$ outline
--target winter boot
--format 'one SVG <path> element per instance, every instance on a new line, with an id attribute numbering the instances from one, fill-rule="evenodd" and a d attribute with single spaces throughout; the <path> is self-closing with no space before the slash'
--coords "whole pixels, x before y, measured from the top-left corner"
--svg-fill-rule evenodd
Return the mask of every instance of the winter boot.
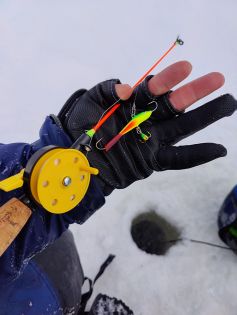
<path id="1" fill-rule="evenodd" d="M 113 297 L 113 298 L 103 294 L 98 295 L 93 303 L 91 308 L 89 312 L 86 311 L 87 304 L 92 295 L 95 283 L 103 274 L 106 269 L 111 263 L 115 257 L 114 255 L 110 254 L 103 264 L 101 266 L 98 273 L 93 281 L 85 276 L 84 280 L 89 282 L 89 291 L 82 295 L 81 305 L 79 310 L 78 315 L 102 315 L 100 314 L 107 315 L 134 315 L 130 308 L 123 302 Z"/>

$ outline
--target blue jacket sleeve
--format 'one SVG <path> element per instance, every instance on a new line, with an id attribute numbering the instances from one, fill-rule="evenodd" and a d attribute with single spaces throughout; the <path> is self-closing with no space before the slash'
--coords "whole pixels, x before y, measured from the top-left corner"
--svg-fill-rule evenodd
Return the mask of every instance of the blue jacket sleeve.
<path id="1" fill-rule="evenodd" d="M 96 182 L 96 179 L 92 177 L 90 185 L 86 195 L 77 207 L 63 215 L 55 215 L 50 213 L 39 207 L 33 211 L 32 216 L 15 240 L 7 250 L 0 258 L 0 288 L 2 288 L 16 279 L 22 272 L 30 259 L 36 254 L 53 242 L 74 222 L 81 224 L 91 215 L 104 204 L 105 200 L 102 192 L 99 186 Z M 56 125 L 51 117 L 47 117 L 40 131 L 40 137 L 38 141 L 31 145 L 23 143 L 9 144 L 0 144 L 0 181 L 19 172 L 26 164 L 31 155 L 42 147 L 48 145 L 55 145 L 65 147 L 70 147 L 71 141 L 67 134 L 57 125 Z M 7 201 L 13 197 L 18 197 L 22 195 L 22 190 L 19 189 L 8 193 L 0 191 L 0 205 L 2 205 Z"/>

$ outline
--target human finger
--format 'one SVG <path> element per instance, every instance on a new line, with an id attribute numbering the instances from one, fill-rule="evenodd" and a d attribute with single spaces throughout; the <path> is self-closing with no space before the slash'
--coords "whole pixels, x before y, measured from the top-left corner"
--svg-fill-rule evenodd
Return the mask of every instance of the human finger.
<path id="1" fill-rule="evenodd" d="M 197 101 L 210 94 L 221 87 L 225 81 L 223 74 L 216 72 L 212 72 L 197 79 L 179 88 L 173 92 L 169 96 L 169 100 L 172 105 L 175 109 L 179 111 L 183 111 L 191 105 Z"/>
<path id="2" fill-rule="evenodd" d="M 151 120 L 161 121 L 169 119 L 181 113 L 174 108 L 169 100 L 170 89 L 183 80 L 190 74 L 192 67 L 190 63 L 186 61 L 180 61 L 168 67 L 153 77 L 149 76 L 135 89 L 134 94 L 134 103 L 138 111 L 149 110 L 154 109 L 154 104 L 150 105 L 150 103 L 155 101 L 157 104 L 156 109 L 153 114 Z"/>
<path id="3" fill-rule="evenodd" d="M 154 96 L 158 96 L 166 93 L 175 86 L 186 78 L 188 77 L 192 70 L 192 65 L 187 61 L 179 61 L 169 66 L 162 71 L 151 78 L 148 82 L 148 88 L 150 93 Z"/>
<path id="4" fill-rule="evenodd" d="M 159 166 L 164 170 L 174 170 L 185 169 L 197 166 L 211 161 L 220 157 L 226 156 L 227 152 L 226 148 L 220 144 L 210 143 L 203 143 L 199 144 L 180 146 L 171 146 L 165 147 L 158 151 L 157 158 L 159 162 Z"/>
<path id="5" fill-rule="evenodd" d="M 188 112 L 173 119 L 166 121 L 161 124 L 157 124 L 156 129 L 159 136 L 159 141 L 165 144 L 174 144 L 206 127 L 211 124 L 225 117 L 232 115 L 237 108 L 237 102 L 231 94 L 225 94 L 205 104 L 198 108 Z"/>
<path id="6" fill-rule="evenodd" d="M 127 100 L 131 95 L 133 91 L 133 90 L 131 86 L 127 84 L 116 84 L 115 86 L 115 90 L 119 99 L 123 100 Z"/>

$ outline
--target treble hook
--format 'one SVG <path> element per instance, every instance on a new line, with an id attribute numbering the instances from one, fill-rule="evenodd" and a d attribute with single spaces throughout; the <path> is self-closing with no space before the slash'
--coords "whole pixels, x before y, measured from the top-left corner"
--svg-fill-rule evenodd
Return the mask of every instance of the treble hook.
<path id="1" fill-rule="evenodd" d="M 147 132 L 147 134 L 143 133 L 140 133 L 140 135 L 142 139 L 140 139 L 140 142 L 143 143 L 147 142 L 151 137 L 152 136 L 150 132 Z"/>

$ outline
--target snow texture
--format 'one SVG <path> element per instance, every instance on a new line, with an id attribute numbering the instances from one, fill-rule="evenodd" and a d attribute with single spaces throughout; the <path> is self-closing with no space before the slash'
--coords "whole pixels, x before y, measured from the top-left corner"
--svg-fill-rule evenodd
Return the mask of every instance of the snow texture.
<path id="1" fill-rule="evenodd" d="M 70 94 L 79 88 L 88 88 L 105 79 L 116 77 L 132 85 L 144 72 L 170 45 L 179 33 L 185 42 L 184 46 L 175 49 L 156 71 L 174 62 L 187 59 L 194 65 L 190 80 L 214 70 L 222 72 L 226 75 L 226 83 L 224 87 L 198 103 L 198 105 L 228 91 L 237 97 L 237 61 L 236 20 L 237 4 L 235 0 L 164 1 L 156 0 L 85 1 L 77 0 L 24 0 L 2 0 L 0 4 L 0 83 L 1 125 L 0 142 L 34 141 L 45 116 L 50 113 L 57 113 Z M 216 223 L 218 210 L 225 196 L 237 181 L 236 167 L 237 149 L 236 138 L 237 126 L 236 115 L 218 122 L 188 139 L 183 143 L 215 142 L 225 144 L 228 150 L 228 156 L 203 166 L 183 171 L 169 171 L 152 175 L 149 179 L 136 183 L 126 190 L 114 192 L 107 200 L 107 204 L 82 226 L 72 226 L 86 276 L 94 277 L 100 265 L 111 252 L 117 257 L 96 284 L 93 296 L 102 293 L 122 299 L 138 315 L 237 315 L 237 289 L 236 280 L 237 258 L 231 251 L 189 242 L 180 242 L 171 248 L 166 256 L 151 256 L 138 249 L 131 239 L 130 226 L 134 217 L 148 209 L 154 209 L 182 231 L 182 237 L 222 244 L 218 237 Z"/>

